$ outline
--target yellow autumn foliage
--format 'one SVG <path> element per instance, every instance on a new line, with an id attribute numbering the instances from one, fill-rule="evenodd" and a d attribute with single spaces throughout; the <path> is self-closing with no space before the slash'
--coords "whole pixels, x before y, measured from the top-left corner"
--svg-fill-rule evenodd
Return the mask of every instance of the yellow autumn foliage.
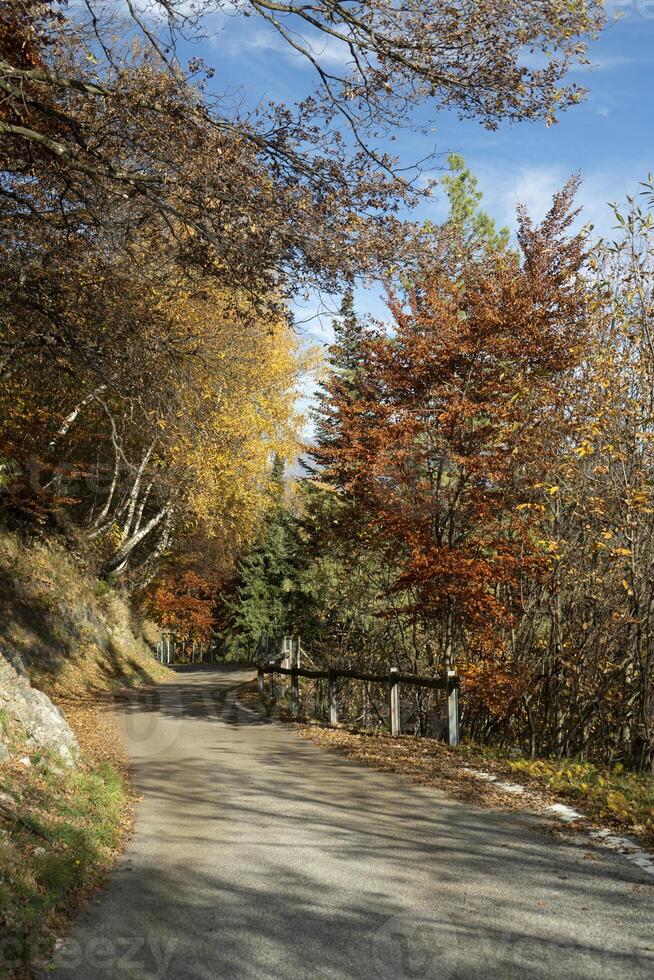
<path id="1" fill-rule="evenodd" d="M 165 303 L 167 318 L 178 326 L 180 343 L 195 351 L 186 358 L 182 384 L 178 383 L 175 415 L 168 420 L 163 437 L 162 455 L 175 476 L 187 526 L 195 530 L 199 525 L 209 538 L 219 537 L 237 550 L 252 537 L 268 502 L 271 461 L 275 454 L 289 463 L 295 456 L 301 419 L 296 407 L 299 380 L 308 360 L 283 314 L 273 321 L 258 317 L 241 299 L 238 303 L 216 290 L 199 298 L 188 295 Z"/>

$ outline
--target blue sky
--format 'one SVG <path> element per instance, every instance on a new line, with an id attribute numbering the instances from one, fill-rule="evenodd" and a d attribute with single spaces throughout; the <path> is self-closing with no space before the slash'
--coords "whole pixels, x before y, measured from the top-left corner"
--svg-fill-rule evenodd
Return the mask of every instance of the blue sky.
<path id="1" fill-rule="evenodd" d="M 576 71 L 573 78 L 591 91 L 586 101 L 563 114 L 558 125 L 547 128 L 543 122 L 504 126 L 491 133 L 473 121 L 460 121 L 448 113 L 437 118 L 434 132 L 427 136 L 401 131 L 393 148 L 407 164 L 423 157 L 434 147 L 444 155 L 453 150 L 463 155 L 480 182 L 485 206 L 500 224 L 514 225 L 515 204 L 522 201 L 535 219 L 545 214 L 553 193 L 573 172 L 581 171 L 583 182 L 579 200 L 584 209 L 584 220 L 592 221 L 599 233 L 609 235 L 613 224 L 607 202 L 622 200 L 625 193 L 634 192 L 654 167 L 654 0 L 610 0 L 608 10 L 611 20 L 599 40 L 590 44 L 589 57 L 595 67 Z M 269 99 L 293 103 L 312 89 L 313 69 L 285 46 L 279 37 L 257 18 L 223 17 L 214 21 L 212 36 L 202 41 L 194 51 L 216 67 L 215 89 L 230 87 L 241 92 L 247 104 Z M 356 295 L 360 311 L 382 318 L 384 309 L 380 288 L 373 288 Z M 330 340 L 329 315 L 312 320 L 309 332 L 318 340 Z M 422 214 L 437 220 L 445 214 L 438 195 Z M 311 317 L 321 306 L 314 296 L 298 313 L 299 318 Z M 342 54 L 318 41 L 315 48 L 337 64 Z M 338 301 L 327 301 L 330 308 Z"/>

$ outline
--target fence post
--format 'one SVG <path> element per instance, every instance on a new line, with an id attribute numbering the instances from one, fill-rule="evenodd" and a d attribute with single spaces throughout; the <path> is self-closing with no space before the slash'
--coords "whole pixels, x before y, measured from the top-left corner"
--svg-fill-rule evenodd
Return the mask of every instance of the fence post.
<path id="1" fill-rule="evenodd" d="M 264 672 L 262 666 L 258 666 L 257 671 L 258 696 L 263 703 L 264 697 Z"/>
<path id="2" fill-rule="evenodd" d="M 454 682 L 457 676 L 455 671 L 448 669 L 447 674 L 448 687 L 447 688 L 447 724 L 448 746 L 456 746 L 459 744 L 459 694 L 458 687 Z"/>
<path id="3" fill-rule="evenodd" d="M 337 697 L 336 680 L 330 667 L 328 670 L 328 689 L 329 711 L 329 722 L 334 725 L 338 723 L 338 710 Z"/>
<path id="4" fill-rule="evenodd" d="M 269 665 L 269 693 L 270 703 L 274 705 L 276 702 L 276 695 L 275 672 L 275 666 L 272 661 Z"/>
<path id="5" fill-rule="evenodd" d="M 292 716 L 296 717 L 299 713 L 299 677 L 296 671 L 298 669 L 294 668 L 291 677 L 291 688 L 290 711 Z"/>
<path id="6" fill-rule="evenodd" d="M 400 734 L 401 727 L 400 714 L 400 696 L 399 683 L 396 676 L 400 673 L 398 667 L 391 667 L 389 680 L 390 690 L 390 719 L 391 735 L 396 736 Z"/>
<path id="7" fill-rule="evenodd" d="M 282 657 L 281 666 L 287 669 L 292 666 L 291 657 L 291 650 L 292 638 L 284 636 L 282 642 Z M 288 688 L 287 675 L 281 675 L 282 696 L 286 695 Z"/>

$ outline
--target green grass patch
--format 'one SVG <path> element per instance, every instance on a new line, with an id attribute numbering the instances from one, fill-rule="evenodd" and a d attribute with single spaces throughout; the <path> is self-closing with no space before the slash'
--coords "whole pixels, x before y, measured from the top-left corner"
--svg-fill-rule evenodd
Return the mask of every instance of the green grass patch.
<path id="1" fill-rule="evenodd" d="M 60 915 L 74 911 L 83 892 L 100 883 L 121 841 L 127 796 L 119 775 L 109 764 L 103 764 L 92 770 L 81 768 L 70 773 L 55 774 L 34 766 L 23 772 L 2 771 L 0 778 L 3 808 L 0 812 L 0 977 L 27 977 L 27 963 L 49 956 Z"/>
<path id="2" fill-rule="evenodd" d="M 570 759 L 533 759 L 515 758 L 509 751 L 465 742 L 455 751 L 467 761 L 522 778 L 522 782 L 531 782 L 574 805 L 594 820 L 638 837 L 648 846 L 654 850 L 654 775 L 627 770 L 619 763 L 611 768 Z"/>
<path id="3" fill-rule="evenodd" d="M 609 770 L 592 764 L 567 760 L 510 760 L 508 764 L 512 771 L 540 781 L 549 789 L 576 802 L 592 816 L 623 827 L 630 828 L 654 842 L 654 776 L 627 771 L 619 764 Z"/>

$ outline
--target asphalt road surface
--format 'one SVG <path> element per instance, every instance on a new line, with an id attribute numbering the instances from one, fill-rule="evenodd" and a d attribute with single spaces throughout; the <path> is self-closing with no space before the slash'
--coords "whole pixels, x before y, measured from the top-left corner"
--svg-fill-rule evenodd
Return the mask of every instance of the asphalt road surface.
<path id="1" fill-rule="evenodd" d="M 121 716 L 140 794 L 136 832 L 104 891 L 96 897 L 59 950 L 55 978 L 202 978 L 279 978 L 285 980 L 504 978 L 649 978 L 654 977 L 654 879 L 619 856 L 591 848 L 582 836 L 563 844 L 544 833 L 533 816 L 483 809 L 454 802 L 438 791 L 346 761 L 237 706 L 235 692 L 249 672 L 237 669 L 201 667 L 180 673 L 177 682 L 135 696 Z"/>

